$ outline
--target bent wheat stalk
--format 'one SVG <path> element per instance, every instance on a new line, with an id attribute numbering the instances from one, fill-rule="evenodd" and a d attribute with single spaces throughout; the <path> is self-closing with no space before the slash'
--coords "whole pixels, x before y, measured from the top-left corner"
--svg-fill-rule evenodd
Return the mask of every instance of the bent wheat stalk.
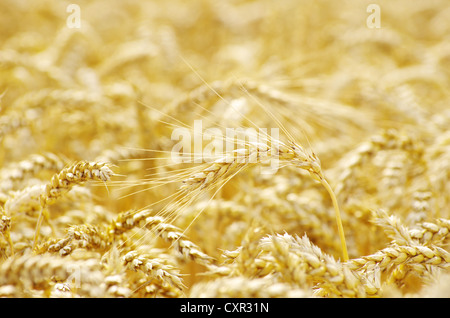
<path id="1" fill-rule="evenodd" d="M 237 149 L 216 160 L 201 167 L 200 171 L 191 175 L 190 177 L 183 181 L 182 189 L 188 193 L 192 191 L 196 192 L 210 188 L 218 184 L 223 184 L 239 172 L 250 164 L 258 163 L 262 163 L 268 160 L 274 159 L 294 165 L 309 172 L 311 176 L 322 184 L 330 196 L 335 212 L 338 231 L 340 237 L 343 260 L 348 261 L 349 259 L 338 201 L 331 187 L 324 176 L 319 158 L 313 152 L 309 153 L 301 146 L 292 141 L 286 144 L 267 135 L 262 137 L 269 143 L 263 143 L 249 142 L 246 148 Z"/>

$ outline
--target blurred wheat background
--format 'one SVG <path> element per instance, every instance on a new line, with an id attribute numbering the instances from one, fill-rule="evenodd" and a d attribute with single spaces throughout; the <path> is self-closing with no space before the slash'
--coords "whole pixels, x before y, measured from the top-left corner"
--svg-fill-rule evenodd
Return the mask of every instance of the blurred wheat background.
<path id="1" fill-rule="evenodd" d="M 78 1 L 80 27 L 73 27 L 71 1 L 0 1 L 0 296 L 9 297 L 450 297 L 449 255 L 450 205 L 450 3 L 446 0 L 356 1 L 243 0 L 157 1 Z M 283 127 L 302 144 L 314 151 L 339 202 L 350 260 L 343 261 L 332 202 L 324 188 L 300 168 L 292 166 L 281 167 L 274 175 L 265 175 L 253 166 L 235 175 L 218 191 L 204 191 L 197 197 L 172 197 L 183 183 L 158 176 L 173 176 L 180 167 L 167 160 L 175 143 L 170 137 L 173 129 L 200 119 L 207 127 Z M 373 3 L 380 7 L 379 29 L 370 27 L 368 7 Z M 159 212 L 166 208 L 171 201 L 178 217 L 167 218 Z"/>

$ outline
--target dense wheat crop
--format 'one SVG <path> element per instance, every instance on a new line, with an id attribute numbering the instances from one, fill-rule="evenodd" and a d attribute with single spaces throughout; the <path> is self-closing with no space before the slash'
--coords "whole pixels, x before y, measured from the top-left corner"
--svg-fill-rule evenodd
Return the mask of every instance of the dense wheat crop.
<path id="1" fill-rule="evenodd" d="M 449 0 L 347 1 L 262 0 L 140 1 L 29 1 L 1 0 L 0 13 L 0 296 L 16 297 L 450 297 L 450 4 Z"/>

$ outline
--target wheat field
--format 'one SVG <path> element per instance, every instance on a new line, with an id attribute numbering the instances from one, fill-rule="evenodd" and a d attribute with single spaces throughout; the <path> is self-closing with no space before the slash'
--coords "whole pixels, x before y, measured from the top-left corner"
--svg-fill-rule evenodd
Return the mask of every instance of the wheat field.
<path id="1" fill-rule="evenodd" d="M 450 4 L 449 0 L 380 1 L 227 0 L 109 1 L 1 0 L 0 11 L 0 297 L 21 297 L 240 298 L 379 297 L 383 298 L 450 297 Z M 183 157 L 172 156 L 180 144 L 173 134 L 180 131 L 194 137 L 200 124 L 202 132 L 252 128 L 265 143 L 248 142 L 241 137 L 214 139 L 217 152 L 211 157 L 200 156 L 210 149 L 212 138 L 192 139 L 183 144 Z M 235 147 L 230 151 L 219 147 L 226 143 Z M 269 169 L 272 162 L 278 162 L 275 171 Z"/>

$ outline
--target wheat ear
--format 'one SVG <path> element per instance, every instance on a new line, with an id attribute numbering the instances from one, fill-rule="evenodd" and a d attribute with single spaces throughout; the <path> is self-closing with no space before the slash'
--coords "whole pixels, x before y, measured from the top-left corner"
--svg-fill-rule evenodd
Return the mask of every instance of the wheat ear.
<path id="1" fill-rule="evenodd" d="M 62 256 L 68 255 L 78 248 L 83 248 L 89 250 L 106 250 L 111 245 L 112 241 L 107 232 L 102 230 L 100 227 L 88 224 L 84 224 L 82 225 L 76 225 L 68 227 L 66 236 L 62 239 L 56 240 L 51 240 L 43 244 L 39 249 L 42 252 L 58 253 Z"/>
<path id="2" fill-rule="evenodd" d="M 278 271 L 285 275 L 296 284 L 303 285 L 305 279 L 320 283 L 315 287 L 319 289 L 317 294 L 325 294 L 330 296 L 347 297 L 366 297 L 367 295 L 374 296 L 378 293 L 378 289 L 369 280 L 355 272 L 351 271 L 347 263 L 343 264 L 337 261 L 332 257 L 323 253 L 318 247 L 312 244 L 306 235 L 301 238 L 291 236 L 287 234 L 281 235 L 280 234 L 266 237 L 260 240 L 260 247 L 263 251 L 270 252 L 277 264 Z M 307 277 L 302 277 L 302 272 L 297 272 L 301 269 Z"/>
<path id="3" fill-rule="evenodd" d="M 292 164 L 300 168 L 308 171 L 312 177 L 320 182 L 329 194 L 335 211 L 339 237 L 340 237 L 343 260 L 348 261 L 349 259 L 338 201 L 331 187 L 324 177 L 321 166 L 320 161 L 314 153 L 309 153 L 301 146 L 291 141 L 287 144 L 281 141 L 265 136 L 270 143 L 249 143 L 247 148 L 237 149 L 226 155 L 203 167 L 201 171 L 192 175 L 187 179 L 183 183 L 182 189 L 188 191 L 203 190 L 218 184 L 231 178 L 242 169 L 253 163 L 261 163 L 270 159 L 275 159 Z"/>
<path id="4" fill-rule="evenodd" d="M 376 266 L 381 271 L 385 271 L 397 266 L 404 264 L 410 266 L 416 271 L 422 273 L 429 270 L 428 266 L 435 266 L 445 268 L 449 268 L 450 255 L 447 251 L 437 246 L 427 246 L 418 244 L 408 245 L 401 245 L 393 244 L 390 246 L 378 251 L 374 254 L 353 259 L 349 263 L 350 268 L 357 271 L 373 271 Z"/>
<path id="5" fill-rule="evenodd" d="M 169 243 L 182 255 L 186 258 L 193 260 L 202 265 L 208 266 L 212 263 L 212 258 L 201 250 L 197 245 L 186 238 L 182 230 L 175 226 L 166 222 L 164 218 L 160 216 L 153 216 L 151 209 L 145 209 L 141 211 L 129 211 L 121 213 L 108 227 L 108 234 L 115 237 L 134 228 L 145 228 Z"/>
<path id="6" fill-rule="evenodd" d="M 25 291 L 36 287 L 43 288 L 45 292 L 49 287 L 50 280 L 69 280 L 71 275 L 74 271 L 78 271 L 81 282 L 81 289 L 77 292 L 82 293 L 88 297 L 105 297 L 104 280 L 104 276 L 101 270 L 101 266 L 97 259 L 83 260 L 76 260 L 62 259 L 56 256 L 27 254 L 19 257 L 10 257 L 0 265 L 0 271 L 2 274 L 0 277 L 0 286 L 9 285 L 16 286 Z"/>
<path id="7" fill-rule="evenodd" d="M 0 209 L 0 234 L 2 234 L 4 236 L 8 243 L 10 247 L 11 251 L 11 256 L 14 256 L 14 247 L 11 239 L 10 232 L 11 222 L 11 218 L 6 215 L 7 214 L 3 215 L 2 214 Z"/>
<path id="8" fill-rule="evenodd" d="M 50 183 L 45 186 L 44 193 L 40 196 L 41 208 L 36 227 L 33 249 L 35 249 L 39 235 L 40 229 L 44 216 L 46 216 L 46 207 L 52 203 L 65 192 L 69 191 L 74 185 L 81 184 L 89 180 L 93 180 L 105 182 L 109 180 L 113 173 L 107 164 L 102 162 L 91 162 L 81 161 L 60 171 L 59 173 L 53 176 Z"/>
<path id="9" fill-rule="evenodd" d="M 140 270 L 151 279 L 156 278 L 160 283 L 165 284 L 172 286 L 181 290 L 185 287 L 182 282 L 180 275 L 176 269 L 172 265 L 164 264 L 164 260 L 152 257 L 152 255 L 140 254 L 136 251 L 129 251 L 123 258 L 124 265 L 128 268 L 135 271 Z"/>
<path id="10" fill-rule="evenodd" d="M 33 154 L 27 159 L 11 165 L 6 168 L 0 170 L 0 191 L 4 192 L 6 193 L 14 188 L 16 184 L 23 181 L 32 176 L 34 176 L 39 172 L 43 170 L 59 171 L 64 168 L 64 163 L 59 157 L 54 154 L 50 153 L 43 154 L 45 155 Z"/>

